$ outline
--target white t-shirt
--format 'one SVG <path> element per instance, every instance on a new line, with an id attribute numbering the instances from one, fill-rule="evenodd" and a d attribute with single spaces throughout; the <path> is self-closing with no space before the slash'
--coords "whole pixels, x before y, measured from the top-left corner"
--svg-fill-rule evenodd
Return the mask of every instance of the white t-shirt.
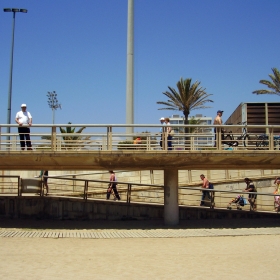
<path id="1" fill-rule="evenodd" d="M 29 124 L 30 120 L 31 118 L 32 120 L 32 118 L 31 114 L 27 111 L 26 112 L 20 111 L 16 114 L 16 119 L 18 119 L 21 124 Z"/>

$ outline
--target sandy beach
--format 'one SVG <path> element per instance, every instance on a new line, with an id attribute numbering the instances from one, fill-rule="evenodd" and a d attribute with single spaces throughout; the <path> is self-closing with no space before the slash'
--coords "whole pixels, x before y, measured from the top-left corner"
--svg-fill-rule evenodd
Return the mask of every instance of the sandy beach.
<path id="1" fill-rule="evenodd" d="M 225 279 L 241 278 L 256 279 L 280 279 L 280 272 L 278 268 L 280 259 L 279 254 L 279 235 L 272 235 L 268 236 L 204 237 L 177 238 L 125 239 L 100 239 L 96 240 L 76 239 L 12 238 L 0 238 L 1 250 L 0 263 L 1 279 L 138 279 L 217 279 L 221 277 Z"/>
<path id="2" fill-rule="evenodd" d="M 217 279 L 221 277 L 225 279 L 239 278 L 262 279 L 280 279 L 279 262 L 279 242 L 280 238 L 279 219 L 226 220 L 182 221 L 180 225 L 172 228 L 165 227 L 162 221 L 78 221 L 24 220 L 0 219 L 0 232 L 8 231 L 21 233 L 26 232 L 30 234 L 22 237 L 0 237 L 0 263 L 1 279 L 143 279 Z M 40 238 L 31 235 L 35 232 L 68 232 L 80 234 L 80 238 Z M 83 238 L 81 232 L 86 233 L 92 232 L 121 234 L 128 233 L 134 234 L 134 238 Z M 135 232 L 150 232 L 151 238 L 135 238 Z M 178 237 L 180 232 L 197 233 L 197 236 Z M 156 233 L 169 233 L 171 238 L 157 238 Z M 214 236 L 215 232 L 226 232 L 227 236 Z"/>

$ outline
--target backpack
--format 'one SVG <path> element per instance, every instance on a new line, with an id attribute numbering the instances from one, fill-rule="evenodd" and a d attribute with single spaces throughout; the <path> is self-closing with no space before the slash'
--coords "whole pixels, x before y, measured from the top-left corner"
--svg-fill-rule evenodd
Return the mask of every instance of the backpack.
<path id="1" fill-rule="evenodd" d="M 210 183 L 209 181 L 209 189 L 214 189 L 214 187 L 213 183 Z"/>

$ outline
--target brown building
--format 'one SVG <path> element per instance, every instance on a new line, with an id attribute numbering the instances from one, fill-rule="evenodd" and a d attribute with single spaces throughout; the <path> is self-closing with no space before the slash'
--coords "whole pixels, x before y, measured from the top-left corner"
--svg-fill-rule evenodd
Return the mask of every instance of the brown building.
<path id="1" fill-rule="evenodd" d="M 227 120 L 224 124 L 235 124 L 247 122 L 247 125 L 280 125 L 280 102 L 271 102 L 267 103 L 259 102 L 254 102 L 252 103 L 241 103 L 235 110 Z M 268 133 L 268 131 L 264 129 L 256 128 L 249 128 L 248 131 L 250 133 L 254 133 L 259 134 L 264 133 Z M 280 128 L 272 130 L 275 133 L 280 133 Z M 235 132 L 240 132 L 237 128 L 232 131 Z"/>

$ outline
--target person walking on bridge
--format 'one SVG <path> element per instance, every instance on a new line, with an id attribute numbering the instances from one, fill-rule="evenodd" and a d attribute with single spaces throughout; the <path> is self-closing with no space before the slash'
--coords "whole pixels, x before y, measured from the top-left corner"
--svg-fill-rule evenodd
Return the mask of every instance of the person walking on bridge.
<path id="1" fill-rule="evenodd" d="M 278 212 L 280 209 L 280 177 L 276 177 L 275 181 L 274 182 L 275 186 L 276 184 L 276 188 L 274 194 L 278 195 L 276 196 L 274 196 L 274 200 L 275 210 L 276 211 Z"/>
<path id="2" fill-rule="evenodd" d="M 160 131 L 161 138 L 160 141 L 160 145 L 162 149 L 162 142 L 163 138 L 162 140 L 163 130 L 161 126 Z M 163 117 L 160 118 L 160 123 L 163 125 L 165 125 L 165 118 Z"/>
<path id="3" fill-rule="evenodd" d="M 204 206 L 205 204 L 205 197 L 207 196 L 210 201 L 211 199 L 210 192 L 208 191 L 202 191 L 202 194 L 200 206 Z M 205 174 L 201 174 L 200 177 L 203 182 L 202 184 L 202 188 L 209 189 L 209 180 L 203 175 Z"/>
<path id="4" fill-rule="evenodd" d="M 217 115 L 214 120 L 213 124 L 216 125 L 222 125 L 223 121 L 222 120 L 222 115 L 224 111 L 220 110 L 218 110 L 217 113 Z M 215 136 L 214 143 L 214 147 L 218 146 L 217 145 L 217 132 L 218 130 L 219 132 L 220 128 L 216 128 L 215 126 L 214 130 Z M 222 133 L 222 141 L 223 139 L 224 141 L 223 137 L 224 138 Z M 221 130 L 222 131 L 222 128 Z"/>
<path id="5" fill-rule="evenodd" d="M 112 191 L 113 190 L 115 198 L 118 200 L 120 200 L 120 198 L 117 188 L 117 179 L 115 174 L 113 170 L 111 170 L 109 171 L 110 175 L 110 182 L 108 186 L 107 193 L 107 200 L 109 199 Z"/>
<path id="6" fill-rule="evenodd" d="M 257 192 L 256 188 L 252 180 L 248 178 L 245 178 L 244 180 L 246 184 L 246 189 L 245 187 L 244 192 L 249 192 L 248 199 L 249 202 L 251 207 L 251 210 L 255 211 L 256 209 L 256 201 L 257 195 L 255 194 L 249 194 L 252 192 Z"/>

